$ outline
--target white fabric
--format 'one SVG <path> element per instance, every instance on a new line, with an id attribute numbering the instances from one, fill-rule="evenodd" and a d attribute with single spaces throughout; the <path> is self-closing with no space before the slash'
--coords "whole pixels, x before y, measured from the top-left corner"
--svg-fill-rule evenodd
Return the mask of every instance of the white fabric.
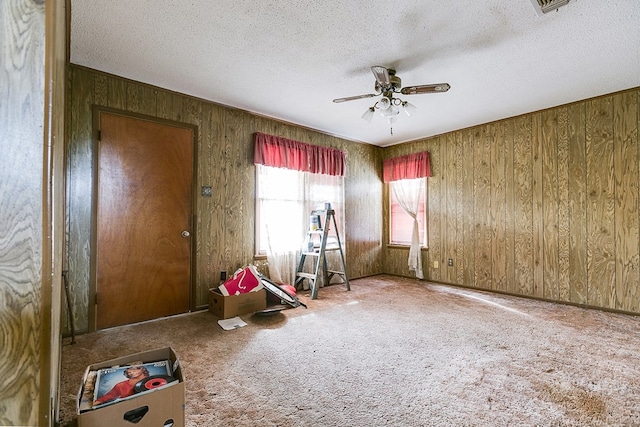
<path id="1" fill-rule="evenodd" d="M 309 228 L 311 210 L 323 207 L 325 202 L 329 202 L 336 213 L 336 220 L 344 249 L 344 228 L 342 219 L 344 214 L 344 177 L 309 173 L 286 169 L 256 165 L 258 176 L 257 220 L 260 228 L 260 250 L 266 250 L 270 279 L 276 282 L 293 285 L 304 239 Z"/>
<path id="2" fill-rule="evenodd" d="M 414 221 L 410 248 L 409 252 L 408 263 L 409 270 L 415 272 L 415 276 L 420 279 L 424 278 L 422 267 L 420 238 L 419 231 L 419 224 L 417 216 L 420 208 L 420 199 L 425 190 L 425 178 L 419 178 L 415 179 L 408 179 L 389 182 L 391 189 L 396 200 L 401 207 Z"/>

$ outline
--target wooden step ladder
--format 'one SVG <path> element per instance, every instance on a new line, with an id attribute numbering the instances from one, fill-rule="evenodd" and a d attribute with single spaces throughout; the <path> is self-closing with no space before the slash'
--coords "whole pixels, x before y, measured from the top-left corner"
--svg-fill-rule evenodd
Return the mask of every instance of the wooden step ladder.
<path id="1" fill-rule="evenodd" d="M 329 285 L 332 277 L 336 275 L 342 278 L 342 283 L 346 284 L 346 287 L 349 292 L 350 287 L 346 272 L 346 265 L 341 243 L 335 218 L 335 212 L 332 208 L 327 210 L 312 210 L 311 217 L 319 217 L 317 228 L 311 226 L 307 233 L 305 243 L 310 242 L 312 243 L 303 248 L 299 263 L 296 272 L 296 280 L 294 286 L 298 289 L 307 278 L 311 291 L 311 298 L 316 300 L 319 286 L 318 280 L 321 270 L 322 264 L 322 275 L 324 286 Z M 326 253 L 338 250 L 342 267 L 342 271 L 332 270 L 328 270 L 327 266 Z M 305 262 L 308 256 L 315 260 L 312 267 L 313 273 L 305 272 Z M 335 238 L 335 242 L 328 243 L 329 238 Z"/>

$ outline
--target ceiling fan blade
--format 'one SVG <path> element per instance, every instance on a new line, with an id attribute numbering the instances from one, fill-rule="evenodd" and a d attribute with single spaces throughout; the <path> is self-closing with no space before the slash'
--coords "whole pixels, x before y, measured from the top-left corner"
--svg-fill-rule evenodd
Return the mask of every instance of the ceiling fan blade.
<path id="1" fill-rule="evenodd" d="M 348 97 L 338 98 L 333 100 L 334 103 L 338 103 L 355 100 L 359 99 L 375 97 L 381 94 L 365 94 L 363 95 L 354 96 Z"/>
<path id="2" fill-rule="evenodd" d="M 372 66 L 371 69 L 376 79 L 376 80 L 381 87 L 386 87 L 390 85 L 389 73 L 387 68 L 386 67 L 378 66 Z"/>
<path id="3" fill-rule="evenodd" d="M 437 84 L 422 85 L 412 86 L 408 86 L 401 89 L 401 93 L 405 95 L 415 94 L 436 93 L 445 92 L 450 89 L 450 85 L 447 83 L 439 83 Z"/>

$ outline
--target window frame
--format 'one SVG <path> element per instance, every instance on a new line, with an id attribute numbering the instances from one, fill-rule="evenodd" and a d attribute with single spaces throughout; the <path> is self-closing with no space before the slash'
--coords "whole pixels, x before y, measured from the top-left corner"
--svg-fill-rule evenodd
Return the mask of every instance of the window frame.
<path id="1" fill-rule="evenodd" d="M 429 228 L 428 219 L 428 180 L 426 176 L 421 178 L 414 178 L 417 179 L 424 179 L 424 192 L 422 195 L 422 229 L 423 227 L 422 234 L 423 238 L 420 244 L 420 249 L 428 249 L 429 245 L 429 236 L 428 232 Z M 388 204 L 388 242 L 388 247 L 406 248 L 410 248 L 410 243 L 395 242 L 393 239 L 393 226 L 394 224 L 392 216 L 394 212 L 393 205 L 394 198 L 391 186 L 394 181 L 387 182 Z M 408 214 L 402 211 L 409 219 Z"/>

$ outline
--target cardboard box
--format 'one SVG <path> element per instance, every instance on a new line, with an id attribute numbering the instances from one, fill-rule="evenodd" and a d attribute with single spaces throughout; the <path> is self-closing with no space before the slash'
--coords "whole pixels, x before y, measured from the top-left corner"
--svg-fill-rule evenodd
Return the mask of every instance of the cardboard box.
<path id="1" fill-rule="evenodd" d="M 180 427 L 185 427 L 185 387 L 181 367 L 173 348 L 167 347 L 130 355 L 91 365 L 86 370 L 79 390 L 76 410 L 78 427 L 94 427 L 129 426 L 145 427 L 149 426 Z M 138 361 L 145 362 L 154 362 L 169 359 L 173 368 L 173 377 L 179 379 L 163 386 L 149 390 L 98 408 L 81 412 L 80 404 L 87 378 L 92 371 Z"/>
<path id="2" fill-rule="evenodd" d="M 209 289 L 209 311 L 222 319 L 226 319 L 245 314 L 247 314 L 266 309 L 266 290 L 264 289 L 254 292 L 250 292 L 237 295 L 225 296 L 220 293 L 218 289 Z"/>

